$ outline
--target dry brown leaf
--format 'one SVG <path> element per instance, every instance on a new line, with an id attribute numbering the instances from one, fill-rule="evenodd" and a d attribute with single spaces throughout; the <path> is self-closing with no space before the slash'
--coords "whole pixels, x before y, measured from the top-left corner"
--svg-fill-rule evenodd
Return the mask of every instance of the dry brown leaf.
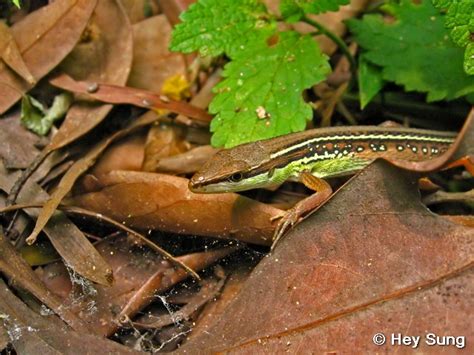
<path id="1" fill-rule="evenodd" d="M 212 194 L 194 194 L 188 188 L 188 179 L 163 174 L 140 172 L 114 171 L 99 178 L 99 185 L 104 187 L 99 191 L 88 193 L 74 197 L 70 203 L 101 213 L 134 228 L 143 230 L 156 229 L 183 234 L 187 234 L 237 239 L 245 242 L 263 245 L 271 245 L 274 227 L 271 220 L 281 215 L 283 211 L 259 202 L 234 193 Z"/>
<path id="2" fill-rule="evenodd" d="M 133 67 L 129 78 L 128 85 L 132 87 L 149 90 L 156 93 L 162 92 L 162 86 L 166 79 L 178 74 L 186 75 L 186 64 L 182 55 L 178 53 L 173 53 L 168 50 L 168 46 L 171 38 L 171 27 L 165 15 L 158 15 L 138 23 L 133 26 L 134 46 Z"/>
<path id="3" fill-rule="evenodd" d="M 189 149 L 189 144 L 184 139 L 185 131 L 179 126 L 175 126 L 164 124 L 152 126 L 149 131 L 145 148 L 145 155 L 142 168 L 143 171 L 154 171 L 162 158 L 164 158 L 182 153 Z"/>
<path id="4" fill-rule="evenodd" d="M 56 1 L 33 12 L 11 27 L 11 32 L 25 63 L 35 80 L 39 80 L 59 64 L 74 47 L 78 41 L 97 3 L 97 0 L 65 0 Z M 20 78 L 9 68 L 0 62 L 0 114 L 4 112 L 19 100 L 24 93 L 31 89 L 32 85 Z"/>
<path id="5" fill-rule="evenodd" d="M 94 92 L 90 92 L 91 83 L 76 81 L 66 75 L 61 75 L 50 80 L 50 83 L 55 86 L 72 92 L 85 94 L 94 99 L 104 102 L 116 104 L 129 104 L 149 109 L 162 109 L 192 117 L 202 123 L 209 124 L 211 117 L 205 110 L 196 107 L 184 102 L 172 100 L 149 91 L 127 87 L 113 85 L 101 84 L 94 86 Z"/>
<path id="6" fill-rule="evenodd" d="M 0 21 L 0 56 L 7 65 L 14 71 L 30 84 L 34 84 L 35 80 L 22 58 L 20 51 L 10 31 L 10 29 L 4 22 Z"/>
<path id="7" fill-rule="evenodd" d="M 80 353 L 85 354 L 143 354 L 109 340 L 96 336 L 84 331 L 76 332 L 67 327 L 57 318 L 53 316 L 44 316 L 36 313 L 28 307 L 10 291 L 3 281 L 0 279 L 0 311 L 2 315 L 2 325 L 7 330 L 10 341 L 18 354 L 76 354 Z"/>
<path id="8" fill-rule="evenodd" d="M 157 1 L 153 0 L 120 0 L 129 18 L 131 23 L 134 24 L 144 20 L 148 17 L 157 14 L 159 10 L 158 6 Z"/>
<path id="9" fill-rule="evenodd" d="M 112 281 L 113 277 L 111 268 L 98 253 L 95 248 L 78 228 L 62 213 L 56 212 L 50 222 L 46 224 L 44 231 L 55 248 L 69 266 L 77 273 L 95 282 L 105 285 L 109 285 Z M 49 198 L 49 195 L 37 184 L 30 180 L 22 191 L 19 197 L 19 201 L 33 203 L 39 201 L 43 202 Z M 0 163 L 0 190 L 9 191 L 18 177 L 19 173 L 14 173 L 8 174 Z M 34 219 L 38 216 L 38 209 L 26 209 L 25 212 Z"/>
<path id="10" fill-rule="evenodd" d="M 399 170 L 385 162 L 378 161 L 355 176 L 326 203 L 307 219 L 293 229 L 276 248 L 273 254 L 258 265 L 235 300 L 208 331 L 180 349 L 197 353 L 232 352 L 247 353 L 262 352 L 271 353 L 282 352 L 297 353 L 305 349 L 317 353 L 331 352 L 352 353 L 356 347 L 359 352 L 371 353 L 397 350 L 391 347 L 378 347 L 371 341 L 375 333 L 382 332 L 388 336 L 392 333 L 403 332 L 407 335 L 425 335 L 427 331 L 442 335 L 465 335 L 468 339 L 474 336 L 473 329 L 466 314 L 474 305 L 473 298 L 468 296 L 473 292 L 473 245 L 474 229 L 453 224 L 429 212 L 418 200 L 417 179 L 413 174 Z M 416 351 L 452 351 L 454 347 L 444 348 L 431 348 L 422 343 Z"/>
<path id="11" fill-rule="evenodd" d="M 55 212 L 57 207 L 72 188 L 77 179 L 90 168 L 109 145 L 115 141 L 127 135 L 132 131 L 150 124 L 157 120 L 158 116 L 154 113 L 150 111 L 133 122 L 128 127 L 121 130 L 109 137 L 104 139 L 92 147 L 85 156 L 74 163 L 62 178 L 59 184 L 44 205 L 39 214 L 34 229 L 26 241 L 31 244 L 35 241 L 38 235 Z"/>
<path id="12" fill-rule="evenodd" d="M 119 0 L 101 0 L 96 7 L 83 40 L 76 47 L 60 66 L 61 70 L 79 80 L 97 81 L 111 84 L 122 85 L 126 83 L 131 67 L 133 55 L 133 47 L 132 28 L 127 16 L 124 11 Z M 78 101 L 70 108 L 66 117 L 59 130 L 52 140 L 47 149 L 52 150 L 58 149 L 74 141 L 88 132 L 102 121 L 112 109 L 112 105 L 104 105 L 83 101 Z"/>
<path id="13" fill-rule="evenodd" d="M 123 316 L 130 317 L 155 299 L 155 295 L 160 293 L 186 278 L 188 274 L 174 268 L 169 262 L 164 260 L 154 252 L 138 247 L 125 238 L 105 240 L 98 244 L 97 248 L 106 260 L 111 264 L 114 271 L 115 281 L 111 287 L 105 287 L 98 285 L 86 285 L 82 290 L 79 284 L 72 285 L 70 276 L 62 263 L 50 264 L 40 271 L 41 278 L 50 289 L 63 299 L 65 304 L 69 306 L 80 315 L 94 333 L 104 335 L 110 335 L 117 330 L 119 324 L 118 320 Z M 196 270 L 201 270 L 228 254 L 233 249 L 228 249 L 192 254 L 177 258 Z M 91 301 L 95 306 L 93 312 L 84 312 L 84 310 Z"/>
<path id="14" fill-rule="evenodd" d="M 196 2 L 196 0 L 167 0 L 169 1 L 164 1 L 159 4 L 163 12 L 167 17 L 169 21 L 173 26 L 180 22 L 179 18 L 180 14 L 186 10 L 192 3 Z"/>
<path id="15" fill-rule="evenodd" d="M 90 172 L 90 174 L 98 176 L 113 170 L 123 170 L 140 171 L 143 163 L 144 157 L 145 142 L 146 138 L 145 134 L 134 134 L 118 141 L 118 142 L 110 146 L 98 160 Z"/>
<path id="16" fill-rule="evenodd" d="M 23 169 L 29 166 L 39 153 L 37 147 L 46 144 L 47 140 L 39 137 L 25 128 L 20 123 L 20 114 L 16 114 L 0 119 L 0 157 L 7 169 Z"/>
<path id="17" fill-rule="evenodd" d="M 5 237 L 0 227 L 0 269 L 2 273 L 10 279 L 10 282 L 31 293 L 56 313 L 75 330 L 81 331 L 88 333 L 86 326 L 79 318 L 68 309 L 63 307 L 62 300 L 48 290 L 48 289 L 33 271 L 23 258 L 18 253 Z"/>

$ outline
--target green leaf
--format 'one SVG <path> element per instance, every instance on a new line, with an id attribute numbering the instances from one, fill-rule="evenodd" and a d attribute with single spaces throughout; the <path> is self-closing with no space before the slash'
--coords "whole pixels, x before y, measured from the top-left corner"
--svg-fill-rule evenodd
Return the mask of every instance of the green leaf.
<path id="1" fill-rule="evenodd" d="M 247 142 L 263 139 L 303 130 L 306 125 L 306 121 L 312 118 L 312 108 L 303 100 L 302 91 L 325 79 L 330 70 L 327 56 L 321 52 L 317 43 L 308 35 L 301 35 L 296 32 L 284 32 L 268 41 L 255 41 L 247 45 L 246 49 L 236 53 L 232 61 L 225 66 L 223 73 L 224 80 L 213 89 L 217 94 L 210 105 L 209 110 L 212 114 L 217 114 L 211 123 L 211 130 L 214 134 L 211 141 L 214 146 L 221 146 L 230 147 Z"/>
<path id="2" fill-rule="evenodd" d="M 330 11 L 337 11 L 341 5 L 345 5 L 349 4 L 350 0 L 282 0 L 280 4 L 280 11 L 284 19 L 288 22 L 296 22 L 300 20 L 305 14 L 318 14 Z"/>
<path id="3" fill-rule="evenodd" d="M 464 65 L 464 69 L 466 73 L 470 75 L 474 75 L 474 43 L 469 43 L 466 48 L 465 52 Z"/>
<path id="4" fill-rule="evenodd" d="M 13 4 L 18 8 L 21 8 L 20 0 L 12 0 Z"/>
<path id="5" fill-rule="evenodd" d="M 384 83 L 382 76 L 382 72 L 381 68 L 372 64 L 365 59 L 364 54 L 359 57 L 358 79 L 359 91 L 360 103 L 361 109 L 364 109 L 367 104 L 378 94 L 383 87 Z"/>
<path id="6" fill-rule="evenodd" d="M 174 28 L 170 46 L 170 50 L 186 53 L 197 51 L 203 56 L 217 56 L 224 53 L 229 55 L 245 46 L 248 42 L 261 38 L 268 38 L 275 30 L 275 22 L 270 17 L 265 6 L 257 0 L 199 0 L 198 2 L 190 6 L 188 10 L 181 14 L 180 18 L 183 22 Z"/>
<path id="7" fill-rule="evenodd" d="M 55 121 L 64 116 L 72 102 L 72 95 L 64 93 L 56 96 L 50 109 L 45 109 L 42 104 L 32 97 L 27 95 L 23 96 L 21 104 L 21 123 L 30 130 L 40 135 L 46 135 L 49 131 Z"/>
<path id="8" fill-rule="evenodd" d="M 472 37 L 474 33 L 474 0 L 432 0 L 435 7 L 444 11 L 446 11 L 445 25 L 450 31 L 451 38 L 459 47 L 465 47 L 464 67 L 466 74 L 474 75 L 474 59 L 472 46 L 474 45 L 474 38 Z"/>
<path id="9" fill-rule="evenodd" d="M 437 11 L 429 0 L 422 0 L 420 4 L 415 4 L 410 0 L 401 0 L 400 3 L 391 3 L 383 8 L 395 17 L 395 21 L 387 22 L 379 15 L 365 15 L 362 20 L 348 20 L 348 25 L 355 35 L 357 41 L 365 51 L 365 58 L 374 64 L 382 67 L 382 75 L 384 80 L 391 81 L 404 86 L 406 91 L 415 91 L 426 92 L 428 101 L 447 99 L 454 99 L 474 92 L 474 80 L 463 71 L 463 50 L 455 45 L 450 39 L 444 24 L 444 16 Z"/>

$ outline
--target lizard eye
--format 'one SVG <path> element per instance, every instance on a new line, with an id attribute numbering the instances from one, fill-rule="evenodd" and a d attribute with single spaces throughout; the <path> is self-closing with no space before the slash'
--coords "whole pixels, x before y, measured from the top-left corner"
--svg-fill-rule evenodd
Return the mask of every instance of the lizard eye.
<path id="1" fill-rule="evenodd" d="M 234 173 L 234 174 L 230 176 L 230 180 L 233 182 L 237 182 L 241 181 L 243 177 L 242 173 L 238 172 L 240 173 Z"/>

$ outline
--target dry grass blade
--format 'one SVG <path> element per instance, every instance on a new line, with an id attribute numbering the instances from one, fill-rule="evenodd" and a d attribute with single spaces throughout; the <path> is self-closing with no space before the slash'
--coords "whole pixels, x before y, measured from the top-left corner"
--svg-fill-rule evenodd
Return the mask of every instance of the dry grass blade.
<path id="1" fill-rule="evenodd" d="M 52 216 L 62 200 L 71 189 L 78 177 L 88 170 L 95 162 L 96 160 L 112 142 L 126 135 L 137 128 L 145 126 L 155 121 L 159 118 L 155 113 L 149 112 L 141 117 L 124 129 L 103 140 L 97 144 L 82 158 L 75 163 L 74 163 L 61 180 L 57 188 L 53 193 L 41 211 L 36 222 L 34 229 L 26 241 L 30 244 L 34 243 L 38 235 Z"/>

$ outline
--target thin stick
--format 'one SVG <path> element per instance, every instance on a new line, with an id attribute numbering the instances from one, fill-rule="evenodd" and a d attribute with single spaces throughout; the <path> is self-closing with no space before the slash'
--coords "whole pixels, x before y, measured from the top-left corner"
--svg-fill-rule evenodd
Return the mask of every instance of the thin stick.
<path id="1" fill-rule="evenodd" d="M 101 221 L 108 223 L 138 239 L 155 251 L 162 255 L 165 258 L 170 260 L 176 266 L 183 268 L 188 273 L 198 280 L 202 278 L 191 268 L 184 263 L 180 261 L 168 252 L 139 233 L 128 227 L 108 217 L 98 213 L 77 207 L 61 205 L 57 208 L 67 213 L 68 213 L 95 218 Z M 41 208 L 44 206 L 40 203 L 11 205 L 0 209 L 0 213 L 4 213 L 27 208 Z"/>

